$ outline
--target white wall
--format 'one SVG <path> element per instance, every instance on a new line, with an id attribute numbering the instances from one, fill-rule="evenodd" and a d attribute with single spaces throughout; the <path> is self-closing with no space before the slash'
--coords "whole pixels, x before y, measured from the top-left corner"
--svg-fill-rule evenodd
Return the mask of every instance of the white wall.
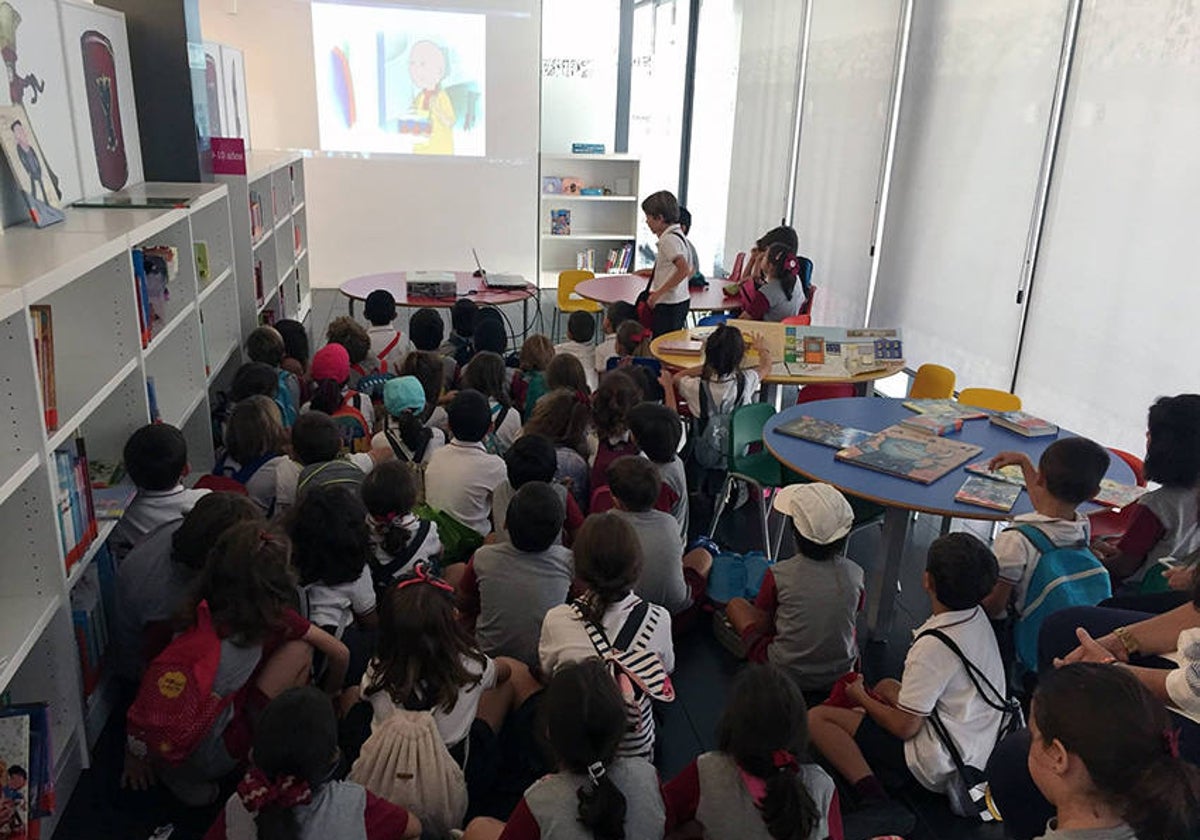
<path id="1" fill-rule="evenodd" d="M 305 163 L 311 277 L 313 287 L 335 287 L 350 276 L 397 269 L 457 269 L 471 267 L 470 247 L 476 247 L 490 269 L 536 276 L 540 51 L 539 0 L 438 0 L 429 6 L 488 12 L 487 96 L 497 104 L 488 110 L 488 151 L 483 158 L 452 158 L 315 154 Z M 244 50 L 252 137 L 255 148 L 319 149 L 310 4 L 293 0 L 200 0 L 203 37 Z"/>

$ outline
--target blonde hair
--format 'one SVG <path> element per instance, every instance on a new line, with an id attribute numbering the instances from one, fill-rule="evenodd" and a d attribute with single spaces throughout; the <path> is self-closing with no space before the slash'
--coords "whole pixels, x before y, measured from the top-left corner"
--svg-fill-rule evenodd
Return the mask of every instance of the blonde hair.
<path id="1" fill-rule="evenodd" d="M 527 339 L 522 346 L 519 355 L 519 362 L 521 371 L 544 371 L 555 356 L 553 346 L 548 338 L 542 334 L 534 334 Z"/>

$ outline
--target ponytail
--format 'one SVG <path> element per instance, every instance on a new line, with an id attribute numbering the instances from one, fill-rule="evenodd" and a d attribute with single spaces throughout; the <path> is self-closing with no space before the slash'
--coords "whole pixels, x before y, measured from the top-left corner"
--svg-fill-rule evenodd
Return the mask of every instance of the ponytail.
<path id="1" fill-rule="evenodd" d="M 1140 840 L 1192 840 L 1196 835 L 1200 805 L 1200 770 L 1195 766 L 1164 750 L 1161 757 L 1144 770 L 1134 782 L 1123 802 L 1123 816 Z M 1173 732 L 1166 739 L 1173 741 L 1177 734 Z"/>
<path id="2" fill-rule="evenodd" d="M 616 330 L 615 341 L 619 354 L 637 357 L 646 357 L 651 355 L 649 347 L 650 341 L 653 335 L 651 330 L 643 326 L 639 321 L 624 321 Z"/>
<path id="3" fill-rule="evenodd" d="M 417 499 L 417 478 L 410 464 L 392 459 L 379 465 L 364 478 L 361 490 L 363 501 L 375 527 L 381 546 L 386 553 L 394 557 L 407 547 L 412 535 L 400 522 L 412 511 Z M 412 416 L 408 411 L 405 415 Z"/>
<path id="4" fill-rule="evenodd" d="M 254 818 L 258 840 L 300 840 L 300 829 L 292 808 L 285 808 L 275 805 L 265 807 L 257 813 Z"/>
<path id="5" fill-rule="evenodd" d="M 387 554 L 394 557 L 402 552 L 407 546 L 411 537 L 409 530 L 400 524 L 400 517 L 389 514 L 389 518 L 381 523 L 377 523 L 380 540 L 380 545 Z"/>
<path id="6" fill-rule="evenodd" d="M 766 786 L 766 794 L 760 806 L 762 817 L 770 836 L 776 840 L 805 840 L 819 824 L 818 808 L 807 788 L 798 777 L 799 768 L 794 757 L 787 753 L 788 759 L 783 766 L 773 766 L 761 775 L 743 767 L 749 773 L 764 779 Z"/>
<path id="7" fill-rule="evenodd" d="M 624 795 L 607 774 L 606 767 L 600 762 L 596 762 L 588 767 L 589 782 L 577 789 L 579 822 L 590 830 L 595 840 L 625 840 L 625 830 L 624 825 L 627 808 L 627 802 Z"/>
<path id="8" fill-rule="evenodd" d="M 343 399 L 341 384 L 333 379 L 321 379 L 313 381 L 313 393 L 310 403 L 310 409 L 320 411 L 332 415 L 342 407 Z"/>
<path id="9" fill-rule="evenodd" d="M 771 268 L 772 276 L 777 279 L 788 301 L 792 301 L 800 269 L 799 258 L 793 249 L 782 243 L 774 243 L 767 251 L 766 259 Z"/>

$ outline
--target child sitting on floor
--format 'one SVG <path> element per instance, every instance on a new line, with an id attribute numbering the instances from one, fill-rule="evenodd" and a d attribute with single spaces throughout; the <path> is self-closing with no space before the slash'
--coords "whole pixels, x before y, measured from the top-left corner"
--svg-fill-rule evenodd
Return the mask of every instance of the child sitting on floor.
<path id="1" fill-rule="evenodd" d="M 595 369 L 598 375 L 606 372 L 609 359 L 618 356 L 616 341 L 616 333 L 621 324 L 627 321 L 638 322 L 637 308 L 634 304 L 624 301 L 618 301 L 611 304 L 606 308 L 602 325 L 604 337 L 595 349 Z"/>
<path id="2" fill-rule="evenodd" d="M 658 468 L 663 487 L 659 500 L 665 499 L 669 511 L 677 522 L 682 540 L 687 542 L 689 523 L 689 501 L 687 480 L 683 462 L 677 453 L 682 436 L 683 428 L 679 415 L 667 406 L 651 402 L 641 402 L 628 411 L 627 419 L 632 440 L 644 455 Z"/>
<path id="3" fill-rule="evenodd" d="M 417 310 L 409 319 L 409 329 L 411 340 L 416 350 L 430 352 L 436 355 L 443 374 L 442 388 L 446 390 L 453 388 L 457 373 L 458 365 L 452 355 L 442 355 L 440 352 L 445 329 L 445 325 L 441 314 L 435 309 L 426 307 Z M 412 373 L 407 370 L 403 373 Z"/>
<path id="4" fill-rule="evenodd" d="M 367 296 L 364 306 L 364 315 L 371 325 L 366 331 L 370 341 L 370 354 L 377 362 L 377 367 L 380 372 L 387 374 L 396 374 L 406 354 L 412 349 L 412 345 L 393 325 L 397 316 L 396 303 L 393 295 L 385 289 L 377 289 Z"/>
<path id="5" fill-rule="evenodd" d="M 549 393 L 539 401 L 524 426 L 523 434 L 533 434 L 545 436 L 555 445 L 558 465 L 554 479 L 565 484 L 581 510 L 587 510 L 590 503 L 590 470 L 588 464 L 588 434 L 591 424 L 591 405 L 586 395 L 564 389 L 560 389 Z"/>
<path id="6" fill-rule="evenodd" d="M 554 350 L 547 336 L 535 334 L 526 339 L 519 353 L 519 370 L 513 373 L 510 386 L 513 402 L 520 410 L 526 421 L 531 417 L 536 403 L 547 391 L 545 371 L 554 356 Z"/>
<path id="7" fill-rule="evenodd" d="M 473 352 L 472 339 L 477 320 L 478 308 L 474 301 L 468 298 L 458 298 L 451 308 L 451 334 L 439 348 L 440 353 L 453 359 L 460 370 L 471 360 Z"/>
<path id="8" fill-rule="evenodd" d="M 418 562 L 425 562 L 436 568 L 441 556 L 442 548 L 436 523 L 419 520 L 413 512 L 416 503 L 419 476 L 411 466 L 398 460 L 378 465 L 364 480 L 361 490 L 364 503 L 370 516 L 374 554 L 370 567 L 376 590 L 384 593 L 403 576 L 411 573 Z"/>
<path id="9" fill-rule="evenodd" d="M 332 418 L 320 411 L 307 411 L 302 414 L 292 432 L 292 446 L 294 458 L 280 464 L 276 471 L 275 509 L 277 515 L 290 508 L 308 487 L 338 484 L 356 487 L 361 484 L 363 476 L 371 471 L 375 465 L 391 458 L 391 451 L 377 449 L 367 453 L 343 453 L 340 433 Z"/>
<path id="10" fill-rule="evenodd" d="M 507 383 L 508 372 L 501 355 L 490 351 L 482 351 L 475 354 L 463 370 L 461 376 L 461 388 L 478 391 L 487 397 L 492 420 L 492 430 L 484 442 L 489 452 L 503 456 L 520 434 L 522 422 L 519 410 L 515 409 L 509 396 Z"/>
<path id="11" fill-rule="evenodd" d="M 341 431 L 341 435 L 346 449 L 352 452 L 361 452 L 369 448 L 375 420 L 372 402 L 368 395 L 357 392 L 349 385 L 351 373 L 349 353 L 341 344 L 331 343 L 318 350 L 312 361 L 313 395 L 309 405 L 310 410 L 321 411 L 334 418 Z"/>
<path id="12" fill-rule="evenodd" d="M 598 364 L 596 348 L 593 342 L 596 324 L 594 315 L 589 312 L 577 311 L 571 313 L 567 321 L 567 336 L 568 340 L 554 347 L 555 355 L 569 355 L 577 358 L 584 370 L 587 378 L 588 390 L 593 391 L 597 388 Z"/>
<path id="13" fill-rule="evenodd" d="M 633 407 L 639 403 L 642 397 L 641 389 L 627 370 L 616 369 L 605 373 L 601 379 L 600 386 L 592 397 L 592 419 L 597 440 L 597 446 L 590 476 L 590 486 L 593 494 L 597 488 L 607 485 L 607 469 L 612 462 L 620 457 L 637 453 L 638 447 L 631 439 L 628 416 Z"/>
<path id="14" fill-rule="evenodd" d="M 297 376 L 281 367 L 285 357 L 286 347 L 282 335 L 273 327 L 264 325 L 256 328 L 250 332 L 245 343 L 246 356 L 249 361 L 263 363 L 272 367 L 277 376 L 277 386 L 274 398 L 280 408 L 282 421 L 285 427 L 290 428 L 296 419 L 302 403 L 302 391 L 300 381 Z"/>
<path id="15" fill-rule="evenodd" d="M 440 428 L 425 425 L 422 419 L 428 406 L 426 393 L 422 384 L 415 376 L 402 375 L 386 382 L 383 389 L 383 404 L 385 409 L 384 428 L 372 438 L 372 450 L 378 449 L 391 450 L 397 459 L 414 464 L 427 464 L 435 451 L 447 442 L 446 433 Z"/>
<path id="16" fill-rule="evenodd" d="M 755 662 L 769 662 L 787 672 L 807 697 L 823 701 L 837 679 L 855 669 L 859 654 L 856 638 L 856 615 L 862 607 L 865 591 L 863 569 L 843 555 L 854 516 L 850 505 L 837 489 L 827 484 L 792 484 L 778 491 L 772 506 L 791 521 L 798 554 L 778 562 L 767 570 L 754 605 L 739 597 L 729 602 L 725 613 L 745 647 L 747 658 Z"/>
<path id="17" fill-rule="evenodd" d="M 256 395 L 239 402 L 234 406 L 224 430 L 224 449 L 213 470 L 214 475 L 230 478 L 243 486 L 248 496 L 269 516 L 274 512 L 278 467 L 288 460 L 283 453 L 289 435 L 282 425 L 277 404 L 267 397 Z"/>
<path id="18" fill-rule="evenodd" d="M 426 351 L 412 351 L 405 359 L 400 370 L 400 376 L 413 376 L 420 382 L 425 395 L 425 407 L 419 414 L 425 426 L 442 430 L 448 439 L 449 429 L 446 410 L 441 404 L 445 393 L 444 358 L 435 353 Z"/>
<path id="19" fill-rule="evenodd" d="M 448 409 L 449 424 L 452 436 L 450 443 L 433 453 L 426 471 L 426 500 L 429 505 L 451 516 L 484 537 L 492 530 L 489 517 L 493 492 L 506 478 L 505 462 L 498 456 L 487 452 L 483 442 L 492 425 L 491 414 L 486 398 L 477 391 L 465 390 L 457 393 Z"/>
<path id="20" fill-rule="evenodd" d="M 327 327 L 327 343 L 340 345 L 346 349 L 349 361 L 349 378 L 347 384 L 350 389 L 357 390 L 359 381 L 380 371 L 380 360 L 371 353 L 371 340 L 365 328 L 354 319 L 348 316 L 341 316 L 332 320 Z M 314 380 L 321 378 L 314 375 Z M 363 390 L 367 390 L 365 384 Z"/>
<path id="21" fill-rule="evenodd" d="M 488 541 L 499 542 L 507 540 L 506 519 L 508 506 L 517 490 L 529 482 L 537 481 L 549 484 L 560 497 L 565 507 L 565 517 L 563 530 L 557 542 L 569 546 L 584 518 L 574 498 L 567 490 L 566 486 L 554 480 L 557 467 L 557 457 L 555 447 L 550 440 L 540 435 L 526 434 L 519 438 L 504 456 L 508 478 L 498 486 L 493 496 L 492 509 L 492 518 L 495 528 Z"/>

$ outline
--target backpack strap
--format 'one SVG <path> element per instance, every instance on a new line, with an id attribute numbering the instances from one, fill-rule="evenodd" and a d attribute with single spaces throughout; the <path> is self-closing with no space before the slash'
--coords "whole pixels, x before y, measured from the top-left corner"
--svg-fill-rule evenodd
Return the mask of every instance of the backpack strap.
<path id="1" fill-rule="evenodd" d="M 572 607 L 583 624 L 591 642 L 598 655 L 602 658 L 607 657 L 612 651 L 612 647 L 602 627 L 588 619 L 585 615 L 582 602 L 578 600 L 572 603 Z"/>
<path id="2" fill-rule="evenodd" d="M 1005 693 L 996 688 L 978 666 L 968 658 L 950 636 L 938 629 L 934 628 L 925 630 L 918 634 L 917 639 L 928 636 L 939 640 L 952 651 L 964 666 L 965 670 L 976 689 L 986 704 L 993 709 L 1005 713 L 1011 713 L 1013 709 L 1013 701 L 1009 700 Z"/>
<path id="3" fill-rule="evenodd" d="M 1005 530 L 1013 530 L 1020 533 L 1036 548 L 1041 555 L 1062 547 L 1055 544 L 1041 529 L 1030 523 L 1022 523 Z M 1079 548 L 1086 547 L 1086 543 L 1081 540 L 1070 546 Z"/>
<path id="4" fill-rule="evenodd" d="M 743 400 L 746 382 L 746 378 L 744 372 L 739 369 L 736 373 L 736 383 L 737 381 L 735 402 L 733 408 L 735 409 L 741 405 Z"/>
<path id="5" fill-rule="evenodd" d="M 391 341 L 378 353 L 376 357 L 381 363 L 383 367 L 380 369 L 386 370 L 386 363 L 385 358 L 396 346 L 400 340 L 400 335 L 398 331 Z"/>
<path id="6" fill-rule="evenodd" d="M 614 645 L 617 650 L 628 651 L 631 647 L 649 611 L 650 604 L 640 599 L 638 604 L 632 609 L 616 638 Z"/>
<path id="7" fill-rule="evenodd" d="M 432 528 L 433 523 L 428 520 L 418 519 L 418 525 L 415 531 L 410 537 L 403 549 L 391 557 L 402 568 L 410 562 L 426 540 Z M 379 568 L 383 567 L 372 552 L 371 559 L 371 564 Z"/>

